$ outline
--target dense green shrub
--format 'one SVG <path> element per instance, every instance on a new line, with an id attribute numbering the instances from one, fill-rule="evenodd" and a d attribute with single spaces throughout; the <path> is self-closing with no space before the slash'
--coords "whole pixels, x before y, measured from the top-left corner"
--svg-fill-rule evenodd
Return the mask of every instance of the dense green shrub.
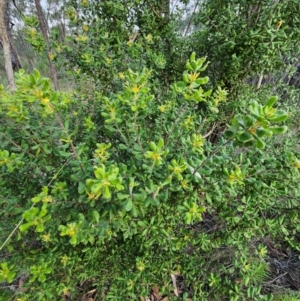
<path id="1" fill-rule="evenodd" d="M 195 28 L 191 35 L 188 43 L 202 55 L 207 55 L 209 60 L 212 62 L 209 68 L 209 74 L 215 84 L 224 83 L 228 89 L 237 92 L 241 83 L 250 76 L 259 75 L 266 75 L 270 72 L 275 72 L 282 68 L 287 69 L 286 62 L 299 57 L 299 20 L 297 13 L 300 7 L 299 1 L 295 0 L 279 1 L 268 0 L 264 1 L 248 0 L 235 1 L 233 0 L 206 0 L 201 6 L 199 13 L 196 13 L 193 19 Z"/>
<path id="2" fill-rule="evenodd" d="M 205 59 L 198 59 L 192 54 L 181 80 L 173 84 L 164 92 L 165 98 L 155 98 L 155 84 L 151 80 L 151 71 L 144 69 L 138 73 L 128 69 L 119 79 L 120 90 L 116 94 L 100 95 L 87 106 L 73 95 L 52 91 L 48 79 L 41 77 L 37 71 L 30 75 L 20 72 L 17 76 L 17 90 L 14 94 L 1 90 L 1 146 L 0 161 L 2 173 L 1 180 L 1 235 L 3 242 L 0 280 L 10 282 L 23 279 L 22 289 L 17 296 L 21 300 L 33 299 L 46 300 L 83 294 L 80 290 L 96 288 L 99 299 L 122 300 L 132 298 L 146 297 L 156 285 L 170 300 L 191 297 L 195 300 L 272 300 L 272 296 L 263 295 L 262 284 L 268 275 L 267 252 L 263 239 L 280 237 L 294 249 L 299 250 L 299 244 L 295 237 L 299 223 L 297 211 L 299 204 L 299 162 L 292 142 L 275 137 L 288 129 L 280 124 L 289 117 L 284 111 L 274 108 L 276 97 L 267 98 L 263 105 L 253 101 L 245 114 L 236 115 L 217 144 L 211 144 L 205 138 L 209 133 L 204 132 L 210 122 L 203 112 L 209 112 L 213 120 L 218 118 L 218 105 L 226 100 L 226 91 L 220 89 L 213 91 L 204 89 L 209 79 L 200 75 L 206 68 Z M 182 277 L 185 289 L 173 288 L 170 275 Z"/>
<path id="3" fill-rule="evenodd" d="M 194 18 L 195 32 L 187 37 L 177 36 L 172 17 L 160 11 L 162 2 L 104 2 L 71 0 L 66 12 L 70 19 L 70 34 L 65 45 L 52 41 L 51 61 L 66 64 L 77 80 L 76 92 L 67 93 L 52 90 L 49 80 L 36 71 L 29 75 L 22 71 L 16 74 L 17 91 L 13 94 L 1 87 L 0 120 L 0 205 L 1 211 L 0 282 L 15 290 L 15 300 L 75 300 L 90 297 L 88 292 L 95 291 L 97 300 L 145 300 L 150 293 L 173 300 L 273 300 L 289 298 L 286 294 L 273 296 L 268 281 L 272 272 L 270 261 L 270 244 L 282 245 L 291 252 L 299 252 L 299 170 L 298 121 L 296 106 L 297 97 L 286 86 L 264 87 L 258 90 L 244 80 L 249 76 L 278 68 L 281 47 L 287 43 L 286 52 L 296 53 L 287 36 L 297 19 L 293 18 L 297 2 L 290 0 L 288 8 L 282 1 L 278 7 L 271 6 L 274 18 L 268 21 L 268 2 L 261 2 L 261 13 L 252 10 L 253 2 L 246 1 L 206 2 L 205 9 Z M 35 18 L 26 17 L 28 40 L 41 53 L 46 45 L 39 34 L 30 36 L 30 31 L 38 25 Z M 195 53 L 185 62 L 191 48 L 209 56 L 210 63 L 204 58 L 197 59 Z M 242 32 L 238 29 L 249 11 L 254 13 Z M 269 95 L 276 90 L 286 93 L 285 102 Z M 277 21 L 280 16 L 283 22 L 279 27 Z M 266 50 L 268 58 L 259 54 Z M 239 7 L 240 14 L 231 13 Z M 257 29 L 264 40 L 257 37 Z"/>

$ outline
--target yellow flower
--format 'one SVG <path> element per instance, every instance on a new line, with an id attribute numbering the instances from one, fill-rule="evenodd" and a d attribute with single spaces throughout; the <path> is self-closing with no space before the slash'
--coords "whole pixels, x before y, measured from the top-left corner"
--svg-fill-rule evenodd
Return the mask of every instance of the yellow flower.
<path id="1" fill-rule="evenodd" d="M 258 121 L 254 121 L 256 122 L 252 125 L 254 126 L 251 126 L 248 130 L 248 132 L 252 133 L 250 134 L 255 134 L 257 129 L 260 125 L 260 122 Z"/>
<path id="2" fill-rule="evenodd" d="M 45 105 L 49 105 L 50 100 L 48 100 L 50 99 L 46 97 L 41 99 L 41 103 Z"/>
<path id="3" fill-rule="evenodd" d="M 161 160 L 161 155 L 157 153 L 153 152 L 151 156 L 151 159 L 155 161 L 157 160 Z"/>
<path id="4" fill-rule="evenodd" d="M 89 26 L 86 24 L 84 26 L 83 24 L 83 29 L 86 33 L 89 29 Z"/>
<path id="5" fill-rule="evenodd" d="M 53 114 L 54 112 L 54 111 L 53 107 L 49 104 L 48 103 L 45 107 L 45 113 L 48 114 Z"/>
<path id="6" fill-rule="evenodd" d="M 150 43 L 154 40 L 151 39 L 153 38 L 151 34 L 149 34 L 146 36 L 146 40 L 149 44 Z"/>
<path id="7" fill-rule="evenodd" d="M 243 263 L 244 268 L 246 271 L 250 269 L 250 264 L 249 263 L 245 263 L 244 265 Z"/>
<path id="8" fill-rule="evenodd" d="M 88 199 L 91 200 L 95 198 L 95 194 L 92 193 L 88 193 Z"/>
<path id="9" fill-rule="evenodd" d="M 78 35 L 75 39 L 76 41 L 81 42 L 86 42 L 88 39 L 89 38 L 85 35 Z"/>
<path id="10" fill-rule="evenodd" d="M 120 80 L 121 79 L 125 79 L 125 76 L 123 72 L 120 72 L 119 75 Z"/>
<path id="11" fill-rule="evenodd" d="M 191 115 L 189 115 L 181 124 L 182 127 L 186 129 L 192 129 L 194 126 L 194 120 L 195 116 Z"/>
<path id="12" fill-rule="evenodd" d="M 259 249 L 259 255 L 263 257 L 267 254 L 267 248 L 263 246 Z"/>
<path id="13" fill-rule="evenodd" d="M 182 188 L 187 190 L 188 189 L 189 189 L 188 181 L 184 179 L 185 180 L 181 181 L 181 186 Z"/>
<path id="14" fill-rule="evenodd" d="M 28 32 L 30 33 L 28 34 L 32 37 L 30 38 L 34 38 L 37 32 L 38 31 L 34 28 L 30 28 Z"/>
<path id="15" fill-rule="evenodd" d="M 162 111 L 162 113 L 166 111 L 167 107 L 166 105 L 162 105 L 158 107 L 160 111 L 161 113 Z"/>
<path id="16" fill-rule="evenodd" d="M 202 135 L 193 134 L 192 137 L 192 145 L 193 149 L 194 149 L 199 152 L 201 153 L 203 152 L 204 138 L 203 139 Z"/>
<path id="17" fill-rule="evenodd" d="M 130 279 L 127 283 L 128 288 L 131 290 L 132 290 L 134 286 L 134 282 Z"/>
<path id="18" fill-rule="evenodd" d="M 111 64 L 111 59 L 107 57 L 106 60 L 106 62 L 108 65 Z"/>
<path id="19" fill-rule="evenodd" d="M 63 295 L 66 295 L 67 296 L 69 292 L 69 291 L 68 287 L 64 286 L 64 288 L 62 290 Z"/>
<path id="20" fill-rule="evenodd" d="M 101 196 L 101 192 L 97 195 L 96 195 L 93 193 L 86 192 L 88 196 L 89 201 L 90 200 L 99 198 L 100 194 Z"/>
<path id="21" fill-rule="evenodd" d="M 300 168 L 300 161 L 298 160 L 294 162 L 294 166 L 297 168 Z"/>
<path id="22" fill-rule="evenodd" d="M 75 223 L 71 223 L 70 225 L 69 223 L 69 228 L 66 234 L 70 236 L 71 237 L 75 235 L 76 233 L 76 225 Z"/>
<path id="23" fill-rule="evenodd" d="M 50 242 L 51 241 L 50 234 L 46 234 L 42 236 L 42 240 L 45 242 Z"/>
<path id="24" fill-rule="evenodd" d="M 34 91 L 33 94 L 35 96 L 40 99 L 41 97 L 42 99 L 43 93 L 44 92 L 38 89 Z"/>
<path id="25" fill-rule="evenodd" d="M 63 256 L 61 256 L 61 264 L 62 262 L 63 266 L 66 266 L 68 262 L 70 259 L 71 258 L 66 255 Z"/>
<path id="26" fill-rule="evenodd" d="M 128 41 L 127 44 L 130 48 L 131 47 L 133 43 L 132 41 Z"/>
<path id="27" fill-rule="evenodd" d="M 19 111 L 17 106 L 16 108 L 16 106 L 12 104 L 12 105 L 9 106 L 8 109 L 9 112 L 18 112 Z"/>
<path id="28" fill-rule="evenodd" d="M 137 264 L 137 269 L 140 271 L 144 271 L 145 269 L 145 265 L 142 261 L 138 261 Z"/>
<path id="29" fill-rule="evenodd" d="M 195 73 L 189 74 L 189 78 L 190 82 L 191 82 L 195 81 L 198 77 L 200 73 L 199 73 L 193 72 Z"/>
<path id="30" fill-rule="evenodd" d="M 55 54 L 54 54 L 50 52 L 48 56 L 51 61 L 53 61 L 55 57 Z"/>
<path id="31" fill-rule="evenodd" d="M 243 181 L 245 177 L 245 173 L 244 175 L 239 167 L 237 167 L 235 171 L 231 171 L 227 181 L 228 181 L 229 184 L 232 185 L 236 183 L 240 184 L 241 185 L 245 184 L 243 182 Z"/>
<path id="32" fill-rule="evenodd" d="M 139 92 L 140 91 L 140 87 L 137 86 L 137 84 L 134 84 L 134 85 L 131 90 L 133 90 L 131 91 L 135 93 L 135 94 Z"/>
<path id="33" fill-rule="evenodd" d="M 52 203 L 53 202 L 53 198 L 50 196 L 45 196 L 42 200 L 42 202 L 47 203 Z"/>
<path id="34" fill-rule="evenodd" d="M 77 116 L 78 114 L 78 112 L 76 111 L 74 111 L 72 112 L 73 116 Z"/>
<path id="35" fill-rule="evenodd" d="M 5 158 L 1 161 L 0 162 L 1 165 L 5 164 L 9 161 L 8 158 Z"/>

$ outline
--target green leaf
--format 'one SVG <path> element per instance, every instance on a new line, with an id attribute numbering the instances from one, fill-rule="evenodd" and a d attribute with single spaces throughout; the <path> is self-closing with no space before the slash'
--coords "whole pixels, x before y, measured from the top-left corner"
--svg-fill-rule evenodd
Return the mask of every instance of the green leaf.
<path id="1" fill-rule="evenodd" d="M 279 135 L 285 133 L 288 129 L 288 127 L 286 126 L 280 126 L 276 127 L 270 127 L 269 130 L 271 130 L 275 135 Z"/>
<path id="2" fill-rule="evenodd" d="M 91 187 L 91 191 L 95 194 L 97 195 L 101 192 L 102 186 L 102 184 L 101 183 L 97 183 L 95 184 Z M 88 185 L 88 181 L 87 179 L 87 183 Z"/>
<path id="3" fill-rule="evenodd" d="M 130 195 L 128 194 L 118 193 L 117 196 L 118 200 L 122 201 L 123 200 L 130 197 Z"/>
<path id="4" fill-rule="evenodd" d="M 159 200 L 156 198 L 150 198 L 150 201 L 152 205 L 157 206 L 160 204 Z"/>
<path id="5" fill-rule="evenodd" d="M 158 146 L 157 144 L 158 148 L 158 149 L 162 149 L 164 145 L 164 141 L 161 137 L 158 142 Z"/>
<path id="6" fill-rule="evenodd" d="M 108 186 L 104 186 L 103 193 L 103 197 L 106 199 L 111 199 L 111 192 Z"/>
<path id="7" fill-rule="evenodd" d="M 209 82 L 209 78 L 207 77 L 202 77 L 204 78 L 200 78 L 195 81 L 197 84 L 203 85 L 208 83 Z"/>
<path id="8" fill-rule="evenodd" d="M 92 213 L 92 217 L 94 222 L 99 223 L 99 220 L 100 216 L 98 212 L 98 211 L 93 210 Z"/>
<path id="9" fill-rule="evenodd" d="M 85 183 L 79 182 L 78 189 L 78 193 L 81 194 L 85 192 L 86 188 L 87 187 L 83 184 Z"/>
<path id="10" fill-rule="evenodd" d="M 149 144 L 150 149 L 153 151 L 157 151 L 157 147 L 155 143 L 151 141 Z"/>
<path id="11" fill-rule="evenodd" d="M 42 223 L 38 223 L 36 227 L 36 232 L 43 232 L 44 230 L 44 224 Z"/>
<path id="12" fill-rule="evenodd" d="M 133 202 L 131 212 L 132 216 L 137 217 L 138 217 L 139 213 L 137 209 L 137 207 Z"/>
<path id="13" fill-rule="evenodd" d="M 253 139 L 253 137 L 249 132 L 245 132 L 237 136 L 237 137 L 240 141 L 244 143 Z"/>
<path id="14" fill-rule="evenodd" d="M 132 208 L 133 202 L 132 204 L 132 199 L 130 198 L 128 198 L 124 204 L 124 208 L 126 211 L 130 211 Z"/>
<path id="15" fill-rule="evenodd" d="M 27 231 L 29 227 L 30 227 L 35 223 L 33 222 L 27 222 L 29 223 L 22 224 L 19 228 L 21 232 L 23 232 Z"/>
<path id="16" fill-rule="evenodd" d="M 261 138 L 268 135 L 268 134 L 271 132 L 263 128 L 258 128 L 256 131 L 256 135 L 260 138 Z M 272 132 L 271 133 L 272 135 Z"/>
<path id="17" fill-rule="evenodd" d="M 59 154 L 63 157 L 69 157 L 73 155 L 72 153 L 68 153 L 64 151 L 59 151 Z"/>
<path id="18" fill-rule="evenodd" d="M 282 122 L 288 119 L 289 115 L 284 112 L 285 113 L 275 112 L 277 113 L 273 116 L 268 117 L 267 119 L 272 122 Z"/>
<path id="19" fill-rule="evenodd" d="M 235 136 L 236 132 L 232 130 L 226 130 L 224 133 L 225 138 L 229 140 L 230 139 L 231 139 Z"/>
<path id="20" fill-rule="evenodd" d="M 72 236 L 70 240 L 70 242 L 72 245 L 76 245 L 77 243 L 77 235 L 76 234 Z"/>
<path id="21" fill-rule="evenodd" d="M 124 144 L 120 143 L 118 146 L 121 150 L 125 150 L 129 148 Z"/>
<path id="22" fill-rule="evenodd" d="M 278 97 L 277 96 L 273 96 L 271 97 L 270 97 L 266 104 L 266 106 L 271 107 L 273 106 L 278 99 Z"/>
<path id="23" fill-rule="evenodd" d="M 145 194 L 133 194 L 133 200 L 135 200 L 141 202 L 142 202 L 146 199 L 147 195 Z"/>
<path id="24" fill-rule="evenodd" d="M 265 147 L 265 143 L 257 137 L 256 146 L 257 148 L 261 149 Z"/>

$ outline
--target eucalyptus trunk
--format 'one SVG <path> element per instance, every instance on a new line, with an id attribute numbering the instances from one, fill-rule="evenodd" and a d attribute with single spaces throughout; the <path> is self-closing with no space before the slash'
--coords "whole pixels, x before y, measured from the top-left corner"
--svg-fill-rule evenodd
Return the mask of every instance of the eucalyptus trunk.
<path id="1" fill-rule="evenodd" d="M 16 90 L 16 87 L 14 79 L 13 69 L 11 57 L 11 49 L 9 40 L 5 24 L 5 22 L 6 0 L 0 0 L 0 37 L 2 42 L 4 57 L 5 68 L 9 85 L 9 86 L 12 91 Z"/>
<path id="2" fill-rule="evenodd" d="M 44 38 L 46 43 L 47 49 L 47 56 L 49 64 L 51 75 L 52 81 L 53 79 L 54 86 L 56 90 L 59 90 L 59 86 L 57 78 L 57 73 L 55 67 L 52 62 L 50 58 L 50 53 L 51 51 L 49 39 L 47 28 L 47 25 L 45 20 L 40 2 L 40 0 L 35 0 L 35 2 L 37 13 L 38 18 L 40 23 L 40 27 Z"/>

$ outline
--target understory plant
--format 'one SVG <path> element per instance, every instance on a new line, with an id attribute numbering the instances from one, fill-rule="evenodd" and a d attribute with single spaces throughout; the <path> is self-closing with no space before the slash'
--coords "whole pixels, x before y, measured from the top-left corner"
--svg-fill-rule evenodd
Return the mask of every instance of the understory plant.
<path id="1" fill-rule="evenodd" d="M 206 58 L 197 59 L 194 52 L 188 61 L 181 80 L 174 83 L 160 94 L 151 78 L 151 69 L 125 70 L 118 79 L 119 91 L 115 93 L 96 93 L 92 103 L 86 103 L 75 95 L 52 90 L 49 79 L 43 78 L 36 70 L 30 75 L 21 70 L 17 75 L 17 91 L 13 94 L 1 88 L 0 127 L 0 162 L 1 250 L 0 281 L 9 283 L 16 288 L 15 300 L 76 300 L 95 288 L 98 300 L 145 300 L 148 295 L 159 288 L 160 294 L 170 300 L 272 300 L 273 296 L 263 287 L 269 274 L 268 251 L 265 241 L 280 238 L 293 250 L 299 250 L 299 242 L 296 235 L 299 231 L 299 173 L 300 163 L 294 143 L 281 137 L 288 129 L 285 124 L 290 113 L 276 107 L 277 97 L 267 97 L 264 103 L 253 100 L 246 114 L 235 114 L 215 144 L 208 141 L 213 123 L 218 119 L 220 107 L 226 101 L 227 91 L 221 89 L 207 90 L 208 78 L 201 75 L 206 69 Z"/>

